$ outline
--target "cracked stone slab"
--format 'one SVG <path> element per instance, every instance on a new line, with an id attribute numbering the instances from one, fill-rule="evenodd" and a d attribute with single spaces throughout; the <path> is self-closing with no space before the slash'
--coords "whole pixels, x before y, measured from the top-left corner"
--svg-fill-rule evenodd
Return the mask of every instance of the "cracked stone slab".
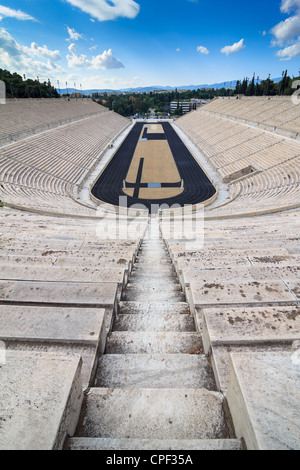
<path id="1" fill-rule="evenodd" d="M 107 256 L 99 257 L 75 257 L 59 256 L 56 261 L 55 264 L 56 267 L 64 267 L 68 268 L 73 267 L 80 267 L 84 266 L 89 268 L 102 266 L 109 267 L 120 267 L 129 270 L 132 264 L 132 260 L 121 256 L 117 257 L 111 257 Z"/>
<path id="2" fill-rule="evenodd" d="M 285 352 L 271 353 L 262 353 L 255 352 L 239 354 L 230 353 L 230 376 L 227 397 L 237 436 L 245 439 L 248 450 L 300 450 L 300 440 L 299 384 L 300 376 L 299 364 L 293 361 L 290 354 Z"/>
<path id="3" fill-rule="evenodd" d="M 229 353 L 234 352 L 241 354 L 245 353 L 258 352 L 262 353 L 271 352 L 279 353 L 285 351 L 292 356 L 295 351 L 292 344 L 280 344 L 274 342 L 269 344 L 262 344 L 250 345 L 246 344 L 240 345 L 228 345 L 224 346 L 220 345 L 212 346 L 210 358 L 216 382 L 217 388 L 220 392 L 226 393 L 228 387 L 229 375 Z"/>
<path id="4" fill-rule="evenodd" d="M 125 276 L 125 270 L 121 268 L 107 268 L 105 267 L 96 269 L 96 268 L 88 269 L 90 268 L 66 268 L 53 266 L 49 267 L 37 266 L 33 267 L 28 265 L 24 267 L 12 265 L 1 265 L 1 276 L 3 280 L 16 280 L 42 282 L 87 282 L 91 283 L 100 282 L 116 282 L 120 285 L 123 285 Z"/>
<path id="5" fill-rule="evenodd" d="M 24 282 L 18 281 L 14 282 L 6 281 L 0 281 L 0 301 L 6 301 L 24 303 L 56 304 L 85 305 L 103 307 L 107 307 L 115 305 L 118 284 L 114 283 L 70 283 L 48 282 Z"/>
<path id="6" fill-rule="evenodd" d="M 50 353 L 56 355 L 70 356 L 74 355 L 80 355 L 82 359 L 81 376 L 82 388 L 85 389 L 91 386 L 95 373 L 95 369 L 97 365 L 98 353 L 98 349 L 95 344 L 83 343 L 63 343 L 47 341 L 36 341 L 37 340 L 5 340 L 5 344 L 7 351 L 13 351 L 20 354 L 35 353 Z"/>
<path id="7" fill-rule="evenodd" d="M 47 341 L 67 343 L 84 343 L 97 345 L 100 340 L 104 322 L 105 309 L 42 307 L 2 305 L 0 312 L 0 338 L 3 340 L 15 341 L 22 340 Z"/>
<path id="8" fill-rule="evenodd" d="M 300 275 L 300 265 L 288 265 L 280 266 L 272 264 L 268 264 L 267 266 L 259 266 L 255 265 L 248 268 L 252 276 L 256 280 L 266 280 L 275 281 L 281 279 L 281 280 L 290 281 L 290 280 L 295 281 L 299 279 Z"/>
<path id="9" fill-rule="evenodd" d="M 116 248 L 112 249 L 97 250 L 95 247 L 94 251 L 91 247 L 90 251 L 86 250 L 73 250 L 67 247 L 60 249 L 56 249 L 50 245 L 46 248 L 43 247 L 38 250 L 34 248 L 34 244 L 29 245 L 31 246 L 26 247 L 14 248 L 10 248 L 2 247 L 2 252 L 0 249 L 0 253 L 6 255 L 21 256 L 25 255 L 30 256 L 36 256 L 41 257 L 52 256 L 65 256 L 69 258 L 77 258 L 81 259 L 83 264 L 89 257 L 100 262 L 102 257 L 111 257 L 113 258 L 117 256 L 127 258 L 132 262 L 135 255 L 134 251 L 128 250 L 124 250 Z"/>
<path id="10" fill-rule="evenodd" d="M 293 293 L 299 302 L 300 300 L 300 282 L 298 281 L 288 281 L 286 283 L 289 288 Z"/>
<path id="11" fill-rule="evenodd" d="M 4 255 L 0 255 L 0 264 L 1 266 L 6 264 L 16 266 L 34 266 L 41 267 L 39 266 L 51 267 L 56 260 L 55 256 L 50 257 L 32 256 L 25 256 L 24 254 L 19 256 L 17 255 L 10 255 L 6 254 Z"/>
<path id="12" fill-rule="evenodd" d="M 263 307 L 235 308 L 233 309 L 226 307 L 219 309 L 204 309 L 200 311 L 195 311 L 197 316 L 202 323 L 203 327 L 203 343 L 205 352 L 209 353 L 212 346 L 225 345 L 240 345 L 245 344 L 254 346 L 264 343 L 284 343 L 291 344 L 293 341 L 300 340 L 300 308 L 291 306 L 289 307 Z"/>
<path id="13" fill-rule="evenodd" d="M 226 245 L 220 248 L 220 244 L 213 246 L 207 244 L 207 241 L 204 245 L 202 240 L 202 249 L 198 249 L 189 250 L 182 247 L 182 242 L 177 246 L 171 246 L 172 257 L 176 258 L 180 258 L 199 259 L 203 258 L 206 259 L 213 258 L 211 259 L 226 257 L 230 257 L 233 259 L 243 257 L 245 256 L 248 257 L 249 253 L 246 247 L 242 248 L 234 247 L 231 241 Z M 251 256 L 254 257 L 266 256 L 269 251 L 265 248 L 261 248 L 257 249 L 253 248 L 251 250 Z M 282 257 L 288 255 L 287 249 L 282 248 L 278 248 L 276 251 L 277 255 Z M 273 253 L 269 252 L 271 257 Z"/>
<path id="14" fill-rule="evenodd" d="M 273 264 L 274 266 L 278 265 L 283 266 L 287 266 L 300 265 L 300 255 L 290 255 L 278 254 L 278 250 L 276 250 L 276 255 L 273 253 L 263 255 L 259 256 L 249 256 L 249 259 L 254 266 L 263 265 L 261 266 L 266 265 Z"/>
<path id="15" fill-rule="evenodd" d="M 216 305 L 233 305 L 246 304 L 274 303 L 279 304 L 296 303 L 296 299 L 295 295 L 291 293 L 287 286 L 282 282 L 258 282 L 260 281 L 234 283 L 218 282 L 219 281 L 211 283 L 191 283 L 190 288 L 194 305 L 199 308 L 204 307 L 208 307 Z"/>
<path id="16" fill-rule="evenodd" d="M 177 258 L 175 262 L 176 267 L 179 272 L 189 269 L 197 268 L 200 269 L 220 268 L 224 267 L 241 266 L 249 266 L 250 263 L 246 255 L 239 257 L 231 257 L 226 255 L 220 257 L 216 256 L 192 258 Z"/>
<path id="17" fill-rule="evenodd" d="M 3 300 L 8 299 L 10 296 L 10 294 L 15 286 L 15 282 L 0 281 L 0 299 Z"/>
<path id="18" fill-rule="evenodd" d="M 233 266 L 233 267 L 216 268 L 206 269 L 202 269 L 196 268 L 183 270 L 182 274 L 183 280 L 185 285 L 188 286 L 192 283 L 199 282 L 215 282 L 216 279 L 221 279 L 224 281 L 252 280 L 254 279 L 247 267 L 241 266 L 237 267 Z"/>
<path id="19" fill-rule="evenodd" d="M 28 352 L 6 351 L 6 363 L 0 365 L 0 393 L 1 397 L 0 412 L 0 450 L 44 450 L 61 449 L 67 435 L 74 435 L 83 397 L 80 375 L 81 359 L 79 355 L 69 356 L 36 352 Z"/>

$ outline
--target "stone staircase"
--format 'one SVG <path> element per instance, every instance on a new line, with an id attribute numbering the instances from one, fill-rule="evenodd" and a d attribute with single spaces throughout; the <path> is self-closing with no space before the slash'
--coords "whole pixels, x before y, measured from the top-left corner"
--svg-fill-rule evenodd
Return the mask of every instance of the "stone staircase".
<path id="1" fill-rule="evenodd" d="M 100 357 L 94 386 L 86 394 L 76 434 L 67 441 L 66 447 L 71 450 L 168 450 L 241 449 L 241 442 L 233 438 L 225 416 L 224 396 L 216 390 L 211 368 L 203 352 L 201 335 L 196 330 L 194 320 L 177 278 L 164 242 L 160 237 L 159 225 L 154 218 L 150 223 L 127 286 L 123 292 L 112 330 L 108 335 L 105 354 Z"/>

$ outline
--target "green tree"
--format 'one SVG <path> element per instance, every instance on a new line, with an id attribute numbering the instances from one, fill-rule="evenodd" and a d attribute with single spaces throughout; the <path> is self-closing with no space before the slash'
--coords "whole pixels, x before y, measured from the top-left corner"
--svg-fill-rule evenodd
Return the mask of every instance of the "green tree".
<path id="1" fill-rule="evenodd" d="M 38 80 L 25 79 L 18 74 L 9 72 L 8 70 L 0 69 L 0 80 L 4 81 L 8 97 L 19 98 L 55 98 L 59 97 L 57 90 L 52 86 L 50 80 L 41 84 Z"/>
<path id="2" fill-rule="evenodd" d="M 247 95 L 249 96 L 253 96 L 255 93 L 255 74 L 254 74 L 252 79 L 248 87 L 247 88 Z"/>

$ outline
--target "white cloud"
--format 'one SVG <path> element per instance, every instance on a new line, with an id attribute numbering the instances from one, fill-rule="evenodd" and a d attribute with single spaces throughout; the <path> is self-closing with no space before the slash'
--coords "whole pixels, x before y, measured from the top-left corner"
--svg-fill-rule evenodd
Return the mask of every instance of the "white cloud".
<path id="1" fill-rule="evenodd" d="M 92 19 L 96 19 L 100 21 L 113 20 L 119 17 L 134 18 L 139 14 L 140 6 L 133 0 L 68 0 L 66 1 L 76 7 L 80 8 L 82 11 L 91 15 Z"/>
<path id="2" fill-rule="evenodd" d="M 0 49 L 4 53 L 8 53 L 12 58 L 21 56 L 24 57 L 28 56 L 33 57 L 39 57 L 37 58 L 53 61 L 62 59 L 58 50 L 53 51 L 49 49 L 46 45 L 42 46 L 38 46 L 35 42 L 32 42 L 30 47 L 19 45 L 15 40 L 5 29 L 0 29 Z"/>
<path id="3" fill-rule="evenodd" d="M 73 42 L 68 48 L 71 54 L 72 55 L 67 55 L 67 59 L 69 67 L 86 67 L 90 69 L 113 69 L 124 68 L 124 66 L 119 60 L 114 57 L 111 49 L 105 51 L 101 54 L 92 57 L 92 59 L 88 59 L 85 54 L 78 54 L 76 46 Z"/>
<path id="4" fill-rule="evenodd" d="M 244 39 L 241 39 L 240 41 L 236 43 L 231 46 L 225 46 L 225 47 L 221 49 L 221 53 L 225 53 L 227 56 L 232 53 L 240 52 L 242 49 L 246 47 L 244 44 Z"/>
<path id="5" fill-rule="evenodd" d="M 201 53 L 202 54 L 207 55 L 209 54 L 209 50 L 206 47 L 202 46 L 198 46 L 197 48 L 197 52 Z"/>
<path id="6" fill-rule="evenodd" d="M 20 10 L 16 10 L 0 5 L 0 20 L 6 17 L 14 18 L 22 21 L 31 20 L 35 21 L 35 17 L 34 19 L 32 16 L 25 13 Z"/>
<path id="7" fill-rule="evenodd" d="M 273 41 L 273 45 L 282 45 L 286 41 L 293 40 L 295 36 L 300 35 L 300 14 L 286 19 L 286 20 L 281 22 L 271 29 L 271 33 L 275 36 L 276 40 Z"/>
<path id="8" fill-rule="evenodd" d="M 292 11 L 299 9 L 300 9 L 300 0 L 282 0 L 281 7 L 281 11 L 284 13 L 288 13 L 288 14 Z"/>
<path id="9" fill-rule="evenodd" d="M 181 50 L 182 49 L 178 48 L 177 47 L 176 52 L 180 52 Z"/>
<path id="10" fill-rule="evenodd" d="M 69 28 L 71 27 L 67 26 L 68 33 L 69 35 L 69 39 L 68 37 L 67 41 L 73 40 L 71 41 L 78 41 L 78 40 L 83 38 L 83 35 L 76 32 L 74 28 Z"/>
<path id="11" fill-rule="evenodd" d="M 281 59 L 279 60 L 291 60 L 291 59 L 296 57 L 300 57 L 300 36 L 298 39 L 293 45 L 285 47 L 285 48 L 279 51 L 278 51 L 276 55 Z"/>
<path id="12" fill-rule="evenodd" d="M 87 56 L 83 54 L 79 55 L 77 52 L 76 45 L 73 43 L 69 45 L 68 49 L 71 54 L 72 55 L 67 55 L 68 66 L 71 67 L 84 67 L 88 65 L 88 63 Z"/>
<path id="13" fill-rule="evenodd" d="M 6 30 L 2 29 L 1 31 L 0 29 L 0 50 L 3 54 L 5 53 L 9 54 L 12 58 L 15 57 L 22 55 L 22 49 L 21 47 L 15 40 Z"/>
<path id="14" fill-rule="evenodd" d="M 94 57 L 93 58 L 91 62 L 92 64 L 92 68 L 99 69 L 109 69 L 124 68 L 124 66 L 120 61 L 120 60 L 113 57 L 111 48 L 107 51 L 104 51 L 102 55 L 99 54 L 98 56 Z"/>
<path id="15" fill-rule="evenodd" d="M 56 75 L 59 73 L 65 73 L 62 67 L 59 66 L 53 61 L 60 60 L 61 57 L 59 51 L 51 51 L 46 45 L 40 46 L 33 42 L 30 47 L 21 45 L 5 30 L 1 28 L 0 33 L 0 67 L 5 68 L 11 71 L 15 71 L 21 74 L 26 73 L 27 76 L 48 75 L 52 73 Z"/>
<path id="16" fill-rule="evenodd" d="M 59 50 L 54 50 L 56 51 L 49 50 L 47 46 L 46 45 L 42 46 L 38 46 L 35 42 L 32 42 L 30 48 L 23 45 L 23 49 L 24 53 L 29 55 L 30 56 L 35 56 L 41 58 L 39 59 L 44 59 L 48 60 L 52 62 L 54 61 L 61 60 L 61 56 Z"/>
<path id="17" fill-rule="evenodd" d="M 295 11 L 295 14 L 286 19 L 287 20 L 282 21 L 271 29 L 271 33 L 273 34 L 274 38 L 271 43 L 272 46 L 279 46 L 284 48 L 278 51 L 277 51 L 276 55 L 282 60 L 289 60 L 296 57 L 300 57 L 300 0 L 282 0 L 281 5 L 281 10 L 283 13 L 290 14 Z"/>

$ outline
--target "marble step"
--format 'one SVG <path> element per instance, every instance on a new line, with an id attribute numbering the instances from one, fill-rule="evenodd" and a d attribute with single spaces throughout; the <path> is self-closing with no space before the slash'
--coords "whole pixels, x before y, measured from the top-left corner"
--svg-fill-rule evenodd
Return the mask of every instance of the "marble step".
<path id="1" fill-rule="evenodd" d="M 137 284 L 133 286 L 129 286 L 123 291 L 121 300 L 125 301 L 148 302 L 185 302 L 186 298 L 184 293 L 181 290 L 180 284 L 174 284 L 169 288 L 165 289 L 158 283 L 156 284 L 151 282 L 152 287 L 145 285 Z"/>
<path id="2" fill-rule="evenodd" d="M 135 291 L 140 292 L 156 291 L 159 292 L 168 290 L 169 292 L 176 291 L 182 291 L 181 285 L 177 281 L 176 277 L 174 275 L 172 279 L 160 278 L 155 277 L 151 279 L 147 279 L 143 278 L 141 279 L 137 278 L 133 279 L 131 277 L 126 287 L 125 291 L 131 292 Z"/>
<path id="3" fill-rule="evenodd" d="M 106 345 L 106 354 L 189 354 L 202 354 L 202 347 L 201 334 L 194 332 L 129 332 L 115 331 L 115 332 L 108 334 Z"/>
<path id="4" fill-rule="evenodd" d="M 67 450 L 75 450 L 79 451 L 90 450 L 137 450 L 135 451 L 144 450 L 179 450 L 207 450 L 211 451 L 216 450 L 227 451 L 235 451 L 242 450 L 242 445 L 240 440 L 236 439 L 164 439 L 131 439 L 121 438 L 117 439 L 111 438 L 70 438 L 67 443 Z"/>
<path id="5" fill-rule="evenodd" d="M 158 439 L 223 439 L 229 437 L 224 415 L 223 404 L 224 398 L 222 394 L 201 389 L 125 389 L 91 388 L 86 397 L 83 419 L 78 426 L 77 437 L 103 438 Z"/>
<path id="6" fill-rule="evenodd" d="M 190 315 L 190 311 L 188 303 L 184 302 L 146 302 L 124 301 L 119 302 L 119 315 L 125 315 L 129 314 L 133 315 L 137 314 L 150 315 L 158 314 L 163 315 L 173 314 L 174 315 Z"/>
<path id="7" fill-rule="evenodd" d="M 163 314 L 159 312 L 153 312 L 152 315 L 144 314 L 125 314 L 117 316 L 114 323 L 114 331 L 147 331 L 151 332 L 158 331 L 171 331 L 176 332 L 180 331 L 185 332 L 196 331 L 194 319 L 192 315 L 174 315 L 173 313 Z"/>
<path id="8" fill-rule="evenodd" d="M 185 388 L 205 388 L 212 391 L 215 390 L 215 386 L 211 369 L 206 357 L 202 355 L 176 354 L 153 354 L 149 355 L 145 354 L 127 355 L 112 355 L 106 354 L 99 359 L 97 373 L 95 383 L 95 387 L 110 388 L 178 388 L 178 385 Z"/>

